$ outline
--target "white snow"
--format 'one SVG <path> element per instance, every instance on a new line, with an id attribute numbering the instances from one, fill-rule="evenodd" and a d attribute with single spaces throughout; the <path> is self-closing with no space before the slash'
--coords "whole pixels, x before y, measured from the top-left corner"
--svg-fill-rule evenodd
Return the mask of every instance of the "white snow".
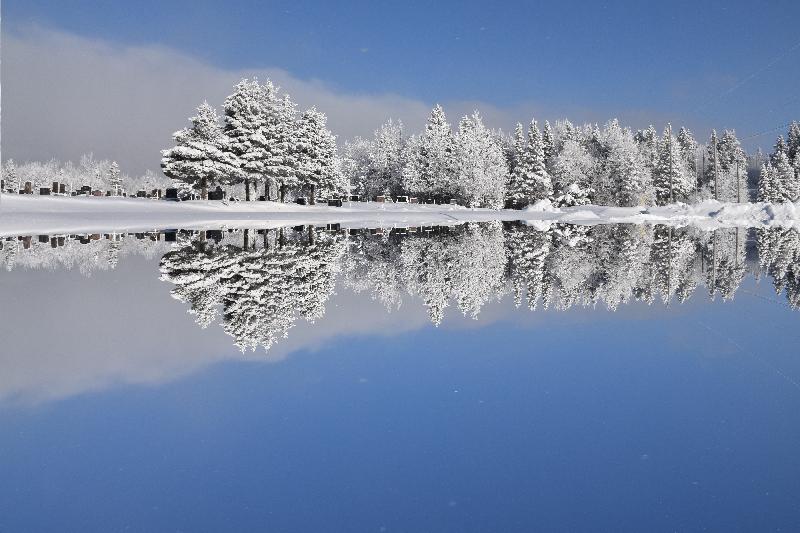
<path id="1" fill-rule="evenodd" d="M 246 227 L 263 228 L 307 224 L 339 223 L 347 227 L 373 227 L 435 225 L 450 225 L 463 222 L 499 220 L 504 221 L 523 220 L 540 226 L 555 223 L 567 223 L 587 225 L 615 223 L 689 225 L 705 229 L 724 227 L 758 227 L 767 226 L 800 227 L 800 204 L 737 203 L 723 203 L 711 200 L 695 205 L 677 204 L 660 207 L 609 207 L 589 205 L 561 208 L 539 203 L 526 210 L 497 210 L 445 205 L 398 204 L 366 202 L 346 203 L 340 208 L 325 205 L 309 206 L 271 202 L 244 202 L 194 201 L 177 203 L 153 200 L 106 197 L 94 198 L 49 197 L 5 194 L 0 197 L 0 236 L 105 232 L 127 232 L 174 228 L 201 229 Z"/>

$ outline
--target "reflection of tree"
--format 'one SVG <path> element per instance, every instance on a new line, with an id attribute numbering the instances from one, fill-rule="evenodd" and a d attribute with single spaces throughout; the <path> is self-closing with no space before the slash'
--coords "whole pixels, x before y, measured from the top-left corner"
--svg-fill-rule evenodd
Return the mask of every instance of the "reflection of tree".
<path id="1" fill-rule="evenodd" d="M 0 264 L 8 268 L 79 268 L 83 271 L 114 268 L 126 254 L 150 255 L 171 248 L 161 259 L 161 278 L 173 284 L 172 296 L 187 304 L 198 325 L 204 328 L 218 319 L 240 349 L 268 348 L 285 336 L 300 317 L 310 322 L 322 317 L 339 271 L 343 271 L 345 284 L 357 292 L 367 292 L 390 309 L 397 309 L 406 296 L 421 299 L 433 323 L 438 325 L 453 302 L 465 316 L 477 317 L 486 304 L 511 292 L 517 306 L 568 309 L 576 305 L 595 306 L 601 303 L 611 310 L 634 300 L 652 304 L 658 297 L 665 303 L 686 301 L 702 283 L 711 295 L 732 299 L 749 267 L 746 255 L 747 230 L 722 228 L 709 233 L 694 229 L 644 225 L 550 226 L 543 228 L 523 224 L 491 222 L 405 230 L 353 232 L 349 235 L 307 228 L 261 231 L 259 236 L 250 231 L 202 232 L 193 241 L 187 238 L 192 232 L 171 232 L 168 244 L 156 234 L 26 237 L 2 240 Z M 778 292 L 785 290 L 791 306 L 800 308 L 800 233 L 796 230 L 772 228 L 757 230 L 761 269 L 770 275 Z"/>
<path id="2" fill-rule="evenodd" d="M 757 229 L 757 243 L 761 267 L 772 277 L 776 293 L 780 293 L 785 289 L 790 306 L 795 309 L 800 308 L 800 232 L 795 229 L 772 228 Z"/>
<path id="3" fill-rule="evenodd" d="M 161 262 L 162 279 L 176 284 L 172 292 L 174 297 L 189 304 L 191 313 L 196 315 L 198 324 L 204 327 L 214 321 L 221 306 L 223 329 L 235 339 L 235 345 L 244 350 L 261 346 L 268 350 L 278 339 L 285 337 L 299 316 L 311 322 L 323 316 L 325 303 L 332 293 L 339 261 L 345 249 L 341 236 L 310 230 L 302 233 L 303 238 L 284 238 L 274 239 L 265 234 L 264 241 L 267 247 L 257 249 L 249 243 L 249 232 L 245 231 L 243 247 L 228 245 L 219 246 L 200 241 L 165 255 Z"/>
<path id="4" fill-rule="evenodd" d="M 507 273 L 511 283 L 515 304 L 518 308 L 522 302 L 522 294 L 526 293 L 526 299 L 529 309 L 534 310 L 540 302 L 546 309 L 549 304 L 550 289 L 550 279 L 548 273 L 548 259 L 552 245 L 552 236 L 550 232 L 540 231 L 533 227 L 518 223 L 508 225 L 505 241 L 508 264 Z"/>
<path id="5" fill-rule="evenodd" d="M 345 265 L 346 283 L 357 291 L 371 290 L 373 296 L 390 308 L 400 306 L 403 288 L 409 294 L 419 296 L 427 308 L 432 322 L 437 325 L 442 321 L 445 309 L 453 298 L 465 316 L 477 317 L 482 307 L 492 299 L 503 295 L 503 275 L 506 263 L 502 227 L 499 222 L 477 224 L 471 223 L 452 228 L 442 227 L 424 229 L 420 232 L 400 239 L 368 236 L 356 242 Z"/>
<path id="6" fill-rule="evenodd" d="M 746 230 L 739 228 L 726 228 L 715 230 L 708 235 L 702 250 L 706 284 L 710 297 L 719 292 L 725 300 L 732 299 L 743 279 L 746 271 L 745 261 L 746 257 Z"/>
<path id="7" fill-rule="evenodd" d="M 370 237 L 366 236 L 354 239 L 343 261 L 343 272 L 348 285 L 356 292 L 370 291 L 373 298 L 385 305 L 387 309 L 399 309 L 402 303 L 402 294 L 405 283 L 403 276 L 404 272 L 401 266 L 401 247 L 398 240 L 388 233 L 384 235 Z"/>

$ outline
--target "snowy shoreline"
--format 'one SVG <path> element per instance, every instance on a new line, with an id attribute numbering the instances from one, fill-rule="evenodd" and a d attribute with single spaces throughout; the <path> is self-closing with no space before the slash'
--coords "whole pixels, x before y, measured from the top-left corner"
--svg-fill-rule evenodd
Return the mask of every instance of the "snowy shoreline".
<path id="1" fill-rule="evenodd" d="M 33 234 L 53 234 L 144 231 L 172 228 L 198 229 L 231 228 L 269 228 L 293 225 L 339 223 L 346 227 L 379 227 L 433 225 L 451 225 L 466 222 L 495 221 L 523 221 L 538 225 L 565 223 L 584 225 L 627 223 L 638 224 L 667 224 L 677 226 L 691 226 L 709 230 L 722 227 L 800 227 L 800 204 L 747 203 L 741 204 L 708 201 L 695 205 L 677 204 L 660 207 L 609 207 L 589 205 L 566 208 L 555 208 L 544 202 L 523 210 L 497 210 L 446 205 L 362 203 L 345 203 L 343 207 L 309 206 L 271 202 L 225 203 L 217 201 L 193 201 L 177 203 L 144 199 L 47 197 L 3 194 L 0 198 L 0 237 Z"/>

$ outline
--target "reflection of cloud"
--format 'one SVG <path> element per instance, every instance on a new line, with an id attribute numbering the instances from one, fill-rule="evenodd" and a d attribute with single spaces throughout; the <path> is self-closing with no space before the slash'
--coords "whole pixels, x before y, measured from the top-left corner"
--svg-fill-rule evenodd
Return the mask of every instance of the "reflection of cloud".
<path id="1" fill-rule="evenodd" d="M 121 384 L 156 384 L 173 380 L 221 361 L 236 359 L 258 362 L 280 360 L 293 351 L 320 348 L 336 336 L 365 334 L 395 335 L 429 325 L 427 314 L 420 304 L 401 313 L 386 313 L 379 304 L 368 297 L 342 290 L 328 302 L 326 315 L 314 325 L 301 320 L 266 356 L 263 350 L 241 354 L 232 344 L 232 340 L 217 323 L 201 330 L 187 312 L 187 306 L 169 297 L 171 285 L 158 281 L 158 264 L 128 257 L 115 271 L 99 272 L 87 280 L 76 271 L 14 271 L 0 274 L 0 336 L 3 340 L 0 356 L 0 400 L 36 403 L 102 389 Z"/>
<path id="2" fill-rule="evenodd" d="M 433 103 L 391 94 L 345 94 L 318 80 L 301 80 L 278 68 L 227 70 L 200 61 L 186 54 L 161 46 L 120 46 L 41 27 L 28 27 L 21 31 L 4 31 L 2 35 L 3 120 L 2 124 L 3 156 L 18 159 L 77 159 L 82 153 L 92 151 L 99 157 L 118 160 L 127 173 L 159 168 L 160 149 L 170 146 L 172 132 L 186 125 L 196 106 L 205 100 L 219 107 L 240 77 L 269 77 L 289 92 L 302 108 L 314 105 L 329 115 L 329 125 L 341 140 L 357 135 L 369 135 L 390 116 L 404 120 L 410 132 L 420 129 Z M 488 125 L 510 131 L 516 121 L 527 122 L 532 115 L 542 118 L 542 106 L 528 102 L 502 108 L 478 101 L 451 102 L 441 95 L 451 123 L 478 107 Z M 573 121 L 604 121 L 615 113 L 622 120 L 635 120 L 634 127 L 654 120 L 652 113 L 640 121 L 644 113 L 627 114 L 625 110 L 590 110 L 550 105 L 546 110 L 550 118 L 569 115 Z"/>

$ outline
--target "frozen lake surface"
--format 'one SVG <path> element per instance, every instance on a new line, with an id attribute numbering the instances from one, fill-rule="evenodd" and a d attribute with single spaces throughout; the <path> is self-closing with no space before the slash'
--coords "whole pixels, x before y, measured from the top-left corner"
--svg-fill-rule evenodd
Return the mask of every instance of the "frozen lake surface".
<path id="1" fill-rule="evenodd" d="M 388 222 L 382 226 L 306 220 L 282 229 L 263 225 L 135 232 L 104 230 L 7 234 L 0 242 L 0 531 L 56 529 L 66 523 L 78 530 L 465 531 L 735 531 L 798 530 L 800 362 L 797 349 L 800 296 L 800 232 L 789 227 L 719 227 L 501 222 Z"/>

